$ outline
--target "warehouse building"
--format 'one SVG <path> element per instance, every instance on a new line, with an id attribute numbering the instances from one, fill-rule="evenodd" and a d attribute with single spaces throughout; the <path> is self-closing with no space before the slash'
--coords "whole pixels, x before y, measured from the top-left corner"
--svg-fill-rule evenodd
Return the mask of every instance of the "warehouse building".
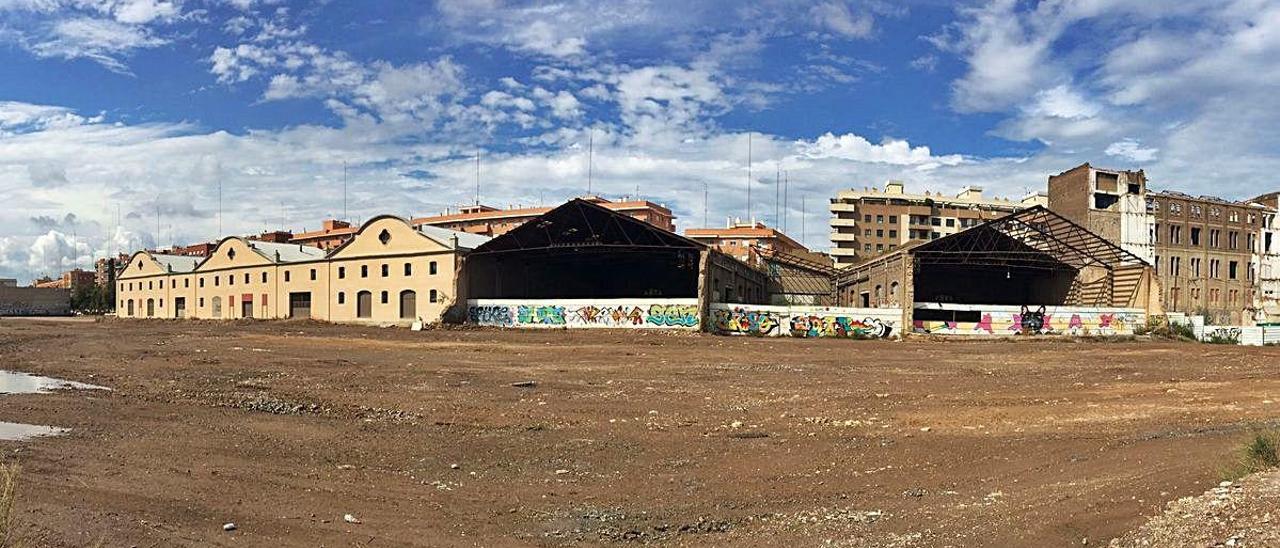
<path id="1" fill-rule="evenodd" d="M 951 235 L 904 248 L 842 271 L 837 279 L 837 297 L 842 306 L 900 309 L 903 317 L 902 324 L 919 333 L 1001 334 L 1028 332 L 1125 333 L 1146 321 L 1146 315 L 1160 313 L 1159 285 L 1148 262 L 1040 205 Z"/>
<path id="2" fill-rule="evenodd" d="M 762 303 L 768 299 L 766 274 L 708 246 L 587 200 L 575 199 L 540 215 L 476 248 L 467 258 L 466 272 L 469 322 L 485 325 L 584 327 L 699 327 L 709 302 Z"/>
<path id="3" fill-rule="evenodd" d="M 221 240 L 207 257 L 189 257 L 143 252 L 136 253 L 117 279 L 118 316 L 136 318 L 259 319 L 305 318 L 348 323 L 408 325 L 415 322 L 436 323 L 462 298 L 456 290 L 461 257 L 488 238 L 431 227 L 415 229 L 404 218 L 383 215 L 365 222 L 347 242 L 328 252 L 317 247 L 232 237 Z"/>

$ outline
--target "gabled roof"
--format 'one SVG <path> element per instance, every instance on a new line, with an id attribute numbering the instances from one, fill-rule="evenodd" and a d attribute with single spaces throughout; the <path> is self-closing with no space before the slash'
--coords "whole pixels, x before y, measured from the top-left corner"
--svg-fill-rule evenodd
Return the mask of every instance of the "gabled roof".
<path id="1" fill-rule="evenodd" d="M 448 229 L 430 225 L 420 225 L 417 230 L 438 243 L 447 247 L 451 245 L 450 241 L 453 237 L 457 237 L 457 244 L 459 249 L 472 250 L 490 240 L 491 238 L 487 236 Z"/>
<path id="2" fill-rule="evenodd" d="M 1034 268 L 1057 269 L 1068 267 L 1075 269 L 1096 266 L 1110 270 L 1123 266 L 1148 264 L 1144 260 L 1109 241 L 1043 206 L 1036 206 L 938 239 L 914 244 L 846 269 L 841 275 L 841 279 L 857 276 L 865 267 L 908 254 L 920 262 L 933 264 L 1002 265 L 1015 265 Z"/>
<path id="3" fill-rule="evenodd" d="M 200 256 L 189 256 L 151 253 L 147 252 L 161 267 L 170 272 L 179 273 L 186 273 L 194 271 L 196 266 L 205 258 Z"/>
<path id="4" fill-rule="evenodd" d="M 249 247 L 273 262 L 280 263 L 288 263 L 315 260 L 324 258 L 325 251 L 317 247 L 294 243 L 279 243 L 254 240 L 243 240 Z"/>
<path id="5" fill-rule="evenodd" d="M 555 248 L 602 248 L 663 249 L 680 248 L 701 250 L 706 246 L 695 241 L 661 229 L 642 221 L 582 199 L 574 199 L 534 218 L 500 236 L 494 238 L 474 249 L 473 254 L 480 254 Z"/>

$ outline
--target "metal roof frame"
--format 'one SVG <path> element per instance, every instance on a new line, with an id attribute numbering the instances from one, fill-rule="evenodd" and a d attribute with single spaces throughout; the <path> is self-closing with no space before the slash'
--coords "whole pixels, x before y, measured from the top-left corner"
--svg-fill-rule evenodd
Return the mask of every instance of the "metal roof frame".
<path id="1" fill-rule="evenodd" d="M 702 250 L 705 245 L 659 228 L 640 220 L 582 199 L 574 199 L 532 219 L 500 236 L 496 237 L 472 250 L 471 255 L 478 255 L 558 249 L 582 250 L 593 249 L 614 251 L 665 250 L 681 249 Z"/>

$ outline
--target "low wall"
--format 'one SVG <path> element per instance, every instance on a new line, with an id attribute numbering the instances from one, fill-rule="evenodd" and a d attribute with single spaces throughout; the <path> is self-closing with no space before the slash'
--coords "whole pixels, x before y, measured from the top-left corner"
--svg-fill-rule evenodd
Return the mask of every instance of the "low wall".
<path id="1" fill-rule="evenodd" d="M 467 301 L 467 323 L 482 326 L 524 328 L 637 328 L 698 329 L 700 325 L 697 298 L 685 299 L 528 299 L 476 299 Z"/>
<path id="2" fill-rule="evenodd" d="M 0 286 L 0 316 L 63 316 L 71 314 L 70 301 L 71 294 L 69 289 Z"/>
<path id="3" fill-rule="evenodd" d="M 1194 332 L 1199 341 L 1206 342 L 1213 340 L 1236 340 L 1238 345 L 1259 346 L 1274 344 L 1280 344 L 1280 326 L 1234 326 L 1204 325 L 1202 316 L 1196 316 L 1191 323 Z"/>
<path id="4" fill-rule="evenodd" d="M 754 305 L 715 303 L 710 306 L 711 326 L 716 333 L 732 335 L 811 337 L 876 338 L 900 336 L 901 309 Z"/>
<path id="5" fill-rule="evenodd" d="M 1045 307 L 1043 323 L 1037 334 L 1061 334 L 1081 336 L 1092 335 L 1131 335 L 1145 322 L 1143 309 L 1058 306 Z M 1021 307 L 1000 305 L 964 305 L 941 303 L 915 303 L 915 310 L 939 310 L 972 313 L 976 312 L 980 319 L 972 321 L 914 320 L 912 332 L 923 334 L 976 335 L 984 336 L 1022 334 L 1024 330 Z M 1039 310 L 1037 306 L 1031 307 L 1032 311 Z"/>

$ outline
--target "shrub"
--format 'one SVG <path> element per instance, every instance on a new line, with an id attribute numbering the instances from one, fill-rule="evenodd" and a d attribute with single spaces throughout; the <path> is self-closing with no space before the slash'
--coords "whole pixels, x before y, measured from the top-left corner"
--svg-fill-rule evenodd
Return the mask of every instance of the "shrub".
<path id="1" fill-rule="evenodd" d="M 1215 331 L 1210 333 L 1204 342 L 1211 344 L 1220 344 L 1235 345 L 1239 344 L 1239 335 L 1237 334 L 1226 331 Z"/>
<path id="2" fill-rule="evenodd" d="M 1253 473 L 1262 471 L 1280 466 L 1280 430 L 1270 429 L 1256 431 L 1237 449 L 1234 461 L 1224 467 L 1220 474 L 1222 479 L 1233 481 Z"/>

